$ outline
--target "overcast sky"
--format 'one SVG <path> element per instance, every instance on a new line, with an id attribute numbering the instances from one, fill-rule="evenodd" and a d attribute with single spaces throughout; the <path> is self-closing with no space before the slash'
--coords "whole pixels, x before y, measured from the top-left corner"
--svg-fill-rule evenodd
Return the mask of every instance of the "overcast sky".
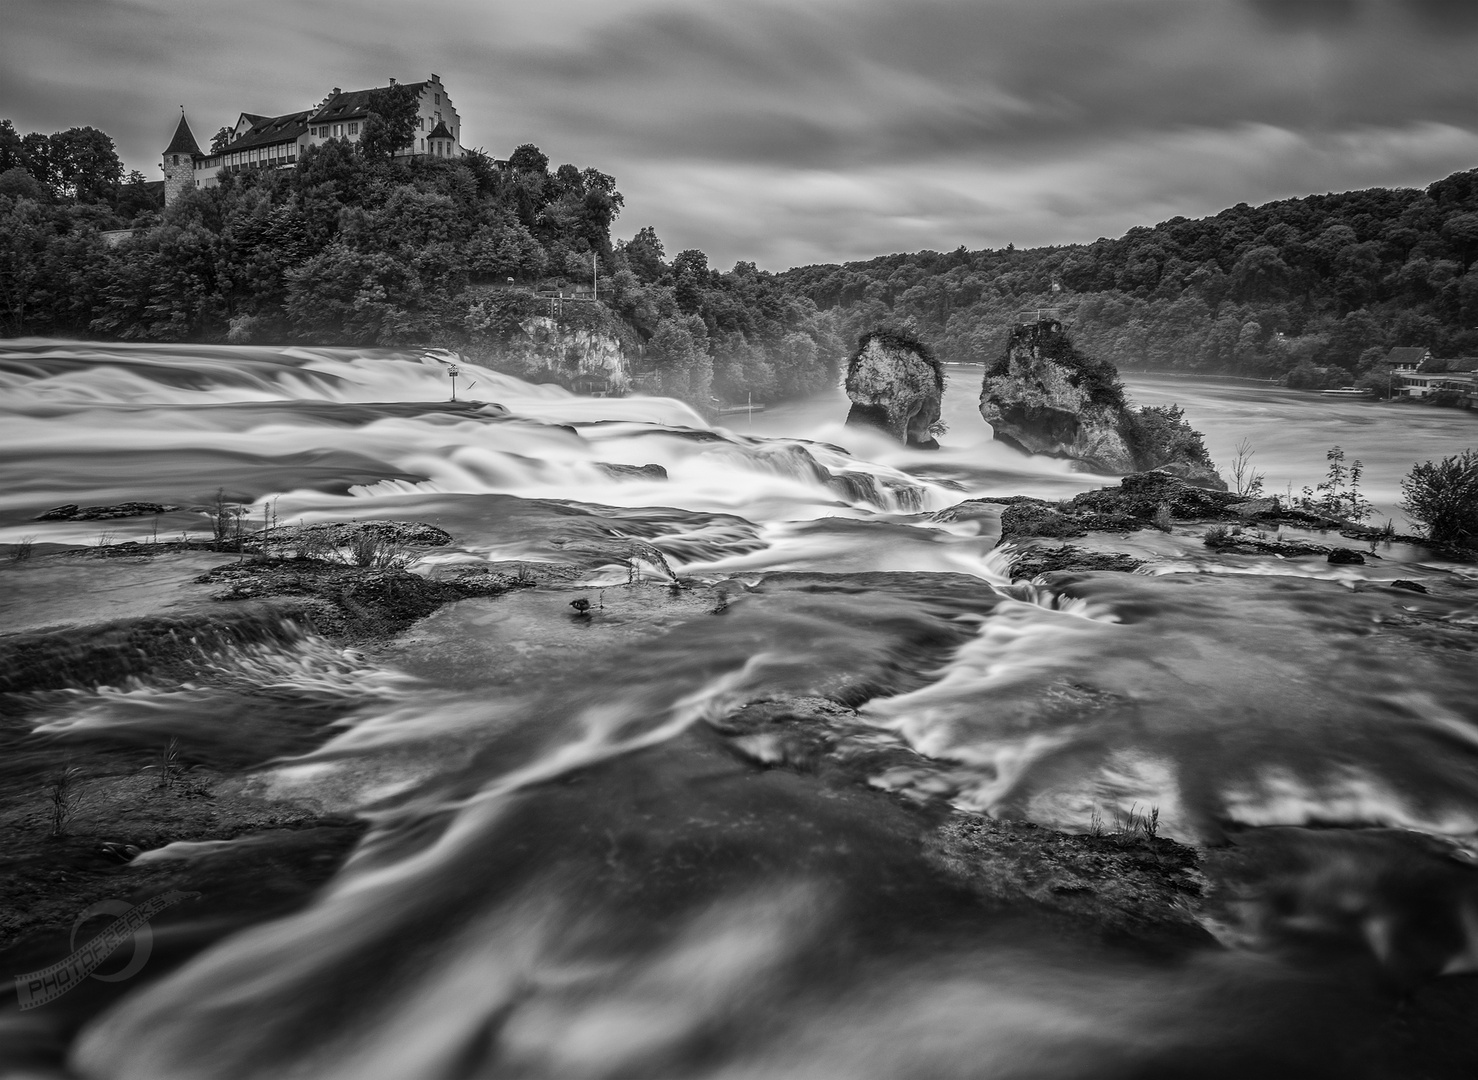
<path id="1" fill-rule="evenodd" d="M 616 235 L 653 224 L 670 253 L 699 246 L 722 268 L 744 258 L 771 269 L 909 250 L 1084 242 L 1177 215 L 1200 216 L 1237 203 L 1379 185 L 1419 185 L 1478 164 L 1478 0 L 597 0 L 0 0 L 0 109 L 22 132 L 92 124 L 113 136 L 126 165 L 160 179 L 159 158 L 183 103 L 201 145 L 242 111 L 276 114 L 312 107 L 334 86 L 351 89 L 440 74 L 463 119 L 463 142 L 504 158 L 515 145 L 535 141 L 552 159 L 613 173 L 627 200 Z"/>

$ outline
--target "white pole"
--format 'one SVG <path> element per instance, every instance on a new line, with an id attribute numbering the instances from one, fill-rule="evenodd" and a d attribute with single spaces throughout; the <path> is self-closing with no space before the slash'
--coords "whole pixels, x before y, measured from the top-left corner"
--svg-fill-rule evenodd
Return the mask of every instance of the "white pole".
<path id="1" fill-rule="evenodd" d="M 598 301 L 598 268 L 597 255 L 593 251 L 592 256 L 593 288 L 593 299 Z"/>

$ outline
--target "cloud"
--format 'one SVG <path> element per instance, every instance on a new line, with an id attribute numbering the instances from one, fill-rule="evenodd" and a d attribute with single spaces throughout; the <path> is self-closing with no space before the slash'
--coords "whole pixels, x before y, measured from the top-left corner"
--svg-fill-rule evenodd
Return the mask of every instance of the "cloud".
<path id="1" fill-rule="evenodd" d="M 1088 241 L 1179 216 L 1207 216 L 1240 202 L 1259 203 L 1298 193 L 1385 185 L 1420 186 L 1451 171 L 1451 161 L 1478 161 L 1478 133 L 1448 125 L 1424 124 L 1401 128 L 1370 128 L 1316 136 L 1270 125 L 1250 124 L 1221 129 L 1187 129 L 1147 135 L 1132 141 L 1108 139 L 1051 157 L 1013 163 L 959 162 L 922 172 L 904 163 L 845 170 L 791 170 L 770 164 L 667 163 L 636 175 L 638 186 L 656 197 L 628 220 L 627 231 L 652 223 L 671 248 L 703 247 L 722 268 L 741 258 L 770 268 L 867 258 L 892 251 L 1042 245 Z M 1332 173 L 1347 181 L 1336 186 L 1325 182 Z"/>
<path id="2" fill-rule="evenodd" d="M 464 119 L 464 140 L 501 156 L 522 142 L 536 142 L 556 161 L 595 166 L 615 175 L 628 200 L 621 233 L 651 222 L 673 250 L 700 245 L 722 266 L 744 257 L 769 266 L 922 247 L 1084 241 L 1164 216 L 1213 212 L 1231 203 L 1369 185 L 1425 182 L 1478 161 L 1472 147 L 1478 68 L 1472 61 L 1478 2 L 1458 0 L 932 0 L 903 5 L 885 0 L 548 0 L 536 7 L 481 0 L 424 0 L 413 9 L 385 0 L 309 4 L 280 0 L 7 0 L 7 32 L 0 40 L 0 110 L 25 131 L 90 123 L 112 133 L 129 165 L 157 176 L 157 155 L 183 102 L 201 140 L 242 111 L 283 112 L 315 104 L 327 90 L 441 73 Z"/>

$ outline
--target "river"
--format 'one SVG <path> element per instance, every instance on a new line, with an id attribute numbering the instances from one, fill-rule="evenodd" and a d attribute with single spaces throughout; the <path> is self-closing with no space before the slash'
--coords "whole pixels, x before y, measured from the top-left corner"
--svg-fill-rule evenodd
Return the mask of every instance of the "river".
<path id="1" fill-rule="evenodd" d="M 595 400 L 466 367 L 457 406 L 441 363 L 391 351 L 18 342 L 0 350 L 0 597 L 7 632 L 145 613 L 192 575 L 163 556 L 104 563 L 79 554 L 101 542 L 208 537 L 218 490 L 257 523 L 387 518 L 434 523 L 455 538 L 411 567 L 424 576 L 511 560 L 564 565 L 600 608 L 572 623 L 565 592 L 540 588 L 451 604 L 402 633 L 343 652 L 313 636 L 202 655 L 200 673 L 0 701 L 30 739 L 235 742 L 256 795 L 366 819 L 369 831 L 325 887 L 295 912 L 226 932 L 158 977 L 121 986 L 94 1016 L 0 1013 L 0 1052 L 30 1053 L 38 1075 L 102 1078 L 1081 1077 L 1471 1075 L 1478 1051 L 1467 1034 L 1478 948 L 1478 725 L 1473 657 L 1478 579 L 1416 551 L 1357 567 L 1246 557 L 1211 562 L 1194 528 L 1106 541 L 1149 560 L 1141 573 L 1077 573 L 1039 584 L 1011 583 L 989 514 L 950 522 L 933 516 L 965 499 L 1020 494 L 1061 497 L 1114 481 L 994 444 L 975 410 L 979 368 L 951 367 L 941 451 L 914 452 L 844 425 L 840 391 L 711 425 L 674 400 Z M 1191 380 L 1129 376 L 1127 390 L 1141 404 L 1179 403 L 1222 465 L 1245 436 L 1271 492 L 1318 481 L 1330 445 L 1364 461 L 1366 494 L 1390 517 L 1407 468 L 1478 443 L 1478 416 Z M 1091 837 L 1153 809 L 1158 833 L 1197 848 L 1208 901 L 1192 938 L 1162 942 L 1132 926 L 1091 934 L 1070 913 L 1094 881 L 958 883 L 940 831 L 948 822 L 1015 821 Z M 802 700 L 823 736 L 799 750 L 801 724 L 743 728 L 743 705 Z M 106 522 L 34 520 L 51 506 L 135 501 L 179 508 Z M 601 555 L 617 543 L 650 545 L 709 599 L 669 586 L 664 568 Z M 331 707 L 332 726 L 307 750 L 264 735 Z M 165 845 L 143 863 L 217 858 L 218 846 Z M 1396 577 L 1426 583 L 1428 594 L 1390 588 Z"/>

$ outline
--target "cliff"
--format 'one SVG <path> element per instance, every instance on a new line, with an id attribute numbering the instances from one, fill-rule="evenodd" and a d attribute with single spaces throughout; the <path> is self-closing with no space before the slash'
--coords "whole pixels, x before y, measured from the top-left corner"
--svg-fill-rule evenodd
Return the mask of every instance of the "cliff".
<path id="1" fill-rule="evenodd" d="M 553 383 L 578 392 L 623 395 L 631 388 L 630 358 L 639 350 L 637 333 L 622 319 L 602 304 L 567 299 L 551 308 L 548 301 L 521 295 L 515 305 L 502 297 L 493 298 L 481 309 L 475 304 L 469 319 L 470 343 L 456 346 L 472 361 L 536 383 Z M 479 311 L 486 311 L 486 317 L 479 321 Z"/>
<path id="2" fill-rule="evenodd" d="M 845 387 L 852 404 L 847 420 L 848 424 L 877 427 L 910 446 L 933 449 L 938 445 L 931 430 L 940 418 L 944 380 L 941 367 L 927 346 L 906 335 L 886 330 L 875 330 L 864 335 L 849 362 Z"/>
<path id="3" fill-rule="evenodd" d="M 982 386 L 979 409 L 997 439 L 1029 453 L 1070 459 L 1097 473 L 1122 474 L 1162 469 L 1200 486 L 1224 489 L 1198 433 L 1190 429 L 1177 406 L 1136 408 L 1126 400 L 1114 365 L 1079 353 L 1057 321 L 1048 319 L 1013 329 L 1004 355 L 988 368 Z"/>

